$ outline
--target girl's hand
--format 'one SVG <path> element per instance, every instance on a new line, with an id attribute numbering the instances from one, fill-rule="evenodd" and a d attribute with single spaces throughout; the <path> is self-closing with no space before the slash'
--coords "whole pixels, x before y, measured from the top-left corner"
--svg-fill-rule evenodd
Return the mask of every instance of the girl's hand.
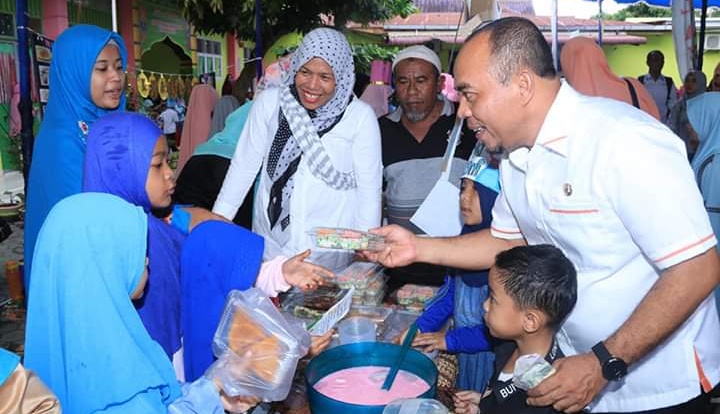
<path id="1" fill-rule="evenodd" d="M 220 396 L 223 407 L 225 411 L 233 414 L 246 412 L 258 404 L 261 400 L 256 397 L 245 397 L 241 396 L 233 397 L 228 396 L 222 391 L 220 391 Z"/>
<path id="2" fill-rule="evenodd" d="M 213 382 L 219 394 L 224 410 L 233 414 L 246 412 L 255 406 L 261 401 L 259 398 L 255 397 L 238 396 L 234 397 L 228 396 L 223 390 L 222 385 L 219 379 L 215 378 L 214 377 Z"/>
<path id="3" fill-rule="evenodd" d="M 328 347 L 332 341 L 332 337 L 336 330 L 332 329 L 323 335 L 319 336 L 311 336 L 311 343 L 310 348 L 307 355 L 312 358 L 316 356 L 323 351 L 328 348 Z"/>
<path id="4" fill-rule="evenodd" d="M 455 407 L 455 413 L 460 414 L 475 414 L 479 413 L 479 403 L 482 396 L 480 393 L 473 391 L 460 391 L 455 394 L 453 398 L 453 402 Z"/>
<path id="5" fill-rule="evenodd" d="M 440 332 L 418 333 L 413 340 L 412 345 L 414 347 L 422 347 L 424 352 L 431 352 L 435 350 L 446 351 L 447 347 L 445 338 L 446 336 L 445 332 L 441 331 Z"/>
<path id="6" fill-rule="evenodd" d="M 334 277 L 333 273 L 324 267 L 303 261 L 310 255 L 311 250 L 307 250 L 289 259 L 282 264 L 282 269 L 283 275 L 287 283 L 291 285 L 299 288 L 305 291 L 313 290 L 325 283 L 325 279 Z"/>

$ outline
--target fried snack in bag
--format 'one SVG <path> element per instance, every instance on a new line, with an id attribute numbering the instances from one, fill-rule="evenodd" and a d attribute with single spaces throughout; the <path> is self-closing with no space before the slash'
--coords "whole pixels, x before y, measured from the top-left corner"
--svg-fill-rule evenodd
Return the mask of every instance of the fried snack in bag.
<path id="1" fill-rule="evenodd" d="M 289 323 L 267 297 L 258 289 L 254 288 L 246 291 L 232 291 L 228 296 L 225 309 L 214 338 L 213 351 L 218 360 L 207 370 L 206 377 L 220 379 L 224 392 L 231 396 L 254 396 L 269 402 L 283 400 L 288 394 L 298 361 L 307 353 L 310 343 L 309 335 L 302 325 Z"/>

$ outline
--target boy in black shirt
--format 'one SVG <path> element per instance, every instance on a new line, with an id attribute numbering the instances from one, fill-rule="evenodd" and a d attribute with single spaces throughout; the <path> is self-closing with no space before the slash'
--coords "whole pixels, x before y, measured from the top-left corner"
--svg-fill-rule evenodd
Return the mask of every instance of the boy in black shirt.
<path id="1" fill-rule="evenodd" d="M 456 414 L 471 413 L 492 414 L 496 413 L 523 414 L 560 413 L 551 407 L 539 407 L 527 406 L 527 393 L 513 384 L 513 372 L 517 359 L 523 355 L 536 354 L 543 355 L 549 364 L 563 356 L 555 340 L 555 333 L 575 305 L 577 294 L 576 270 L 573 265 L 558 248 L 550 245 L 518 246 L 498 254 L 489 274 L 489 297 L 484 303 L 486 324 L 492 336 L 506 341 L 496 348 L 495 373 L 486 392 L 482 395 L 472 391 L 462 391 L 457 393 L 454 399 Z"/>

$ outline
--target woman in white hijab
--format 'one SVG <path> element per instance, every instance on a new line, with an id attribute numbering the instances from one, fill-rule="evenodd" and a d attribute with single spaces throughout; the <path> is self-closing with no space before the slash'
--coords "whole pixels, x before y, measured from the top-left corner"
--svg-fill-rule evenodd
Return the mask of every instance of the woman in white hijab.
<path id="1" fill-rule="evenodd" d="M 290 69 L 281 87 L 268 89 L 258 96 L 252 108 L 213 211 L 231 220 L 260 171 L 259 183 L 254 205 L 253 230 L 266 238 L 265 259 L 293 255 L 312 246 L 312 239 L 308 233 L 316 226 L 368 229 L 380 225 L 382 172 L 380 134 L 376 118 L 371 107 L 353 96 L 354 67 L 350 45 L 340 32 L 325 27 L 309 32 L 293 55 Z"/>

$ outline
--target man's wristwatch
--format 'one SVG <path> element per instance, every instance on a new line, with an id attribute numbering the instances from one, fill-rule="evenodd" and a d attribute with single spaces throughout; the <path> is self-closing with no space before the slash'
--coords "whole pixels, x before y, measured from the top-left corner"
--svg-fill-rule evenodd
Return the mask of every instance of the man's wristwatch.
<path id="1" fill-rule="evenodd" d="M 599 360 L 602 370 L 602 374 L 605 379 L 609 381 L 618 381 L 624 378 L 627 373 L 627 365 L 625 361 L 618 357 L 612 356 L 602 341 L 592 347 L 592 351 Z"/>

